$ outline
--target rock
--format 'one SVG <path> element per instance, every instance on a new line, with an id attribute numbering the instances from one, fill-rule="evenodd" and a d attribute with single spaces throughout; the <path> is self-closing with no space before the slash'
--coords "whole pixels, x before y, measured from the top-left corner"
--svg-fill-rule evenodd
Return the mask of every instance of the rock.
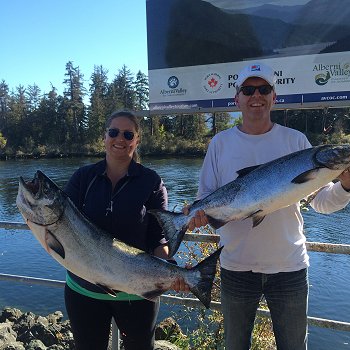
<path id="1" fill-rule="evenodd" d="M 57 311 L 53 313 L 48 315 L 47 318 L 48 322 L 51 323 L 55 324 L 62 321 L 63 317 L 63 313 L 61 311 Z"/>
<path id="2" fill-rule="evenodd" d="M 75 349 L 73 336 L 70 327 L 69 321 L 62 321 L 63 317 L 62 312 L 58 311 L 45 317 L 36 315 L 30 312 L 24 313 L 17 309 L 11 308 L 5 308 L 0 316 L 2 323 L 0 323 L 0 350 L 44 350 L 48 349 L 53 350 L 73 350 Z"/>
<path id="3" fill-rule="evenodd" d="M 43 343 L 43 342 L 37 339 L 30 341 L 28 345 L 26 346 L 26 350 L 46 350 L 47 348 Z"/>
<path id="4" fill-rule="evenodd" d="M 14 323 L 13 328 L 17 333 L 19 335 L 25 332 L 32 327 L 35 323 L 35 318 L 36 318 L 35 314 L 34 314 L 30 312 L 26 312 L 28 313 L 23 313 Z"/>
<path id="5" fill-rule="evenodd" d="M 155 343 L 154 350 L 182 350 L 174 344 L 171 343 L 165 340 L 157 340 L 159 341 L 155 341 Z"/>
<path id="6" fill-rule="evenodd" d="M 40 339 L 45 345 L 46 346 L 50 346 L 56 344 L 57 344 L 57 339 L 55 335 L 50 328 L 41 323 L 35 323 L 30 329 L 30 331 L 33 335 L 35 339 Z"/>
<path id="7" fill-rule="evenodd" d="M 3 322 L 5 323 L 0 323 L 0 350 L 2 346 L 8 343 L 11 343 L 16 341 L 17 334 L 16 333 L 12 328 L 12 323 L 10 322 Z"/>
<path id="8" fill-rule="evenodd" d="M 20 310 L 13 308 L 5 308 L 0 315 L 0 350 L 75 350 L 73 335 L 71 331 L 69 320 L 63 321 L 63 315 L 59 310 L 45 317 L 36 315 L 31 312 L 22 313 Z M 156 330 L 156 335 L 155 350 L 179 350 L 179 348 L 168 341 L 173 338 L 185 337 L 180 328 L 173 318 L 167 318 L 159 324 Z"/>
<path id="9" fill-rule="evenodd" d="M 0 316 L 0 321 L 1 323 L 6 321 L 7 320 L 13 322 L 15 322 L 22 314 L 22 312 L 18 309 L 6 307 L 2 312 Z"/>
<path id="10" fill-rule="evenodd" d="M 4 345 L 6 346 L 0 347 L 0 350 L 26 350 L 23 344 L 24 343 L 18 342 L 14 342 L 12 343 Z"/>

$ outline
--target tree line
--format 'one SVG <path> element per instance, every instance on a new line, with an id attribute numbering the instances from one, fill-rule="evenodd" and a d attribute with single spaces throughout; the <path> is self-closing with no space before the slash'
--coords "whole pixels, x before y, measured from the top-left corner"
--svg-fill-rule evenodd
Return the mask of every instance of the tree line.
<path id="1" fill-rule="evenodd" d="M 84 74 L 71 61 L 66 64 L 63 82 L 64 90 L 61 96 L 53 85 L 48 93 L 43 93 L 36 84 L 25 87 L 21 85 L 12 90 L 3 79 L 0 83 L 0 154 L 1 158 L 29 156 L 95 155 L 103 153 L 103 139 L 105 119 L 115 110 L 126 108 L 136 111 L 147 110 L 149 94 L 148 77 L 140 71 L 134 76 L 124 64 L 110 83 L 108 79 L 108 71 L 102 66 L 95 66 L 89 80 L 89 89 L 84 88 Z M 216 133 L 240 122 L 240 118 L 235 119 L 227 112 L 209 114 L 199 113 L 185 115 L 179 114 L 140 117 L 142 132 L 141 154 L 174 154 L 204 155 L 210 138 Z M 350 134 L 349 108 L 337 110 L 327 111 L 318 110 L 282 111 L 274 111 L 272 116 L 276 122 L 293 127 L 311 135 L 315 134 L 323 139 L 318 142 L 325 142 L 334 133 Z"/>

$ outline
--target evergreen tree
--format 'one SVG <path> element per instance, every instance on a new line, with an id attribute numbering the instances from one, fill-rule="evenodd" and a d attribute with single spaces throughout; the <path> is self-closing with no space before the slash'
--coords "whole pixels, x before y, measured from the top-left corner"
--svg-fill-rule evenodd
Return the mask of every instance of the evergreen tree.
<path id="1" fill-rule="evenodd" d="M 146 75 L 140 71 L 136 74 L 136 79 L 134 83 L 135 95 L 135 109 L 138 110 L 144 110 L 148 109 L 149 93 L 149 86 L 148 79 Z"/>
<path id="2" fill-rule="evenodd" d="M 62 122 L 64 119 L 59 112 L 59 108 L 63 98 L 57 94 L 57 89 L 52 85 L 49 93 L 44 95 L 40 103 L 40 105 L 36 114 L 36 120 L 37 124 L 41 126 L 43 132 L 42 133 L 40 141 L 40 144 L 49 145 L 62 145 L 65 140 L 64 126 Z"/>
<path id="3" fill-rule="evenodd" d="M 212 135 L 214 135 L 221 131 L 226 129 L 230 126 L 231 118 L 230 114 L 226 112 L 219 112 L 215 113 L 212 113 L 206 120 L 206 122 L 211 122 L 211 131 Z"/>
<path id="4" fill-rule="evenodd" d="M 64 99 L 63 103 L 66 113 L 65 118 L 67 129 L 68 134 L 67 140 L 71 142 L 79 142 L 83 141 L 86 128 L 86 122 L 85 107 L 83 101 L 85 93 L 85 89 L 83 85 L 83 74 L 80 72 L 79 67 L 73 67 L 73 63 L 71 61 L 66 64 L 66 72 L 65 74 L 66 78 L 63 83 L 67 86 L 64 92 Z"/>
<path id="5" fill-rule="evenodd" d="M 7 126 L 4 132 L 9 142 L 9 146 L 16 148 L 21 147 L 28 148 L 32 146 L 32 137 L 28 132 L 28 128 L 30 124 L 27 119 L 28 113 L 28 106 L 26 96 L 26 89 L 21 85 L 16 88 L 16 93 L 11 93 L 9 102 L 8 106 L 9 108 L 8 121 Z"/>
<path id="6" fill-rule="evenodd" d="M 95 141 L 103 135 L 105 121 L 108 114 L 107 109 L 108 83 L 108 70 L 106 70 L 101 66 L 95 66 L 93 74 L 91 75 L 90 94 L 90 106 L 88 112 L 88 134 L 91 139 Z"/>
<path id="7" fill-rule="evenodd" d="M 26 93 L 28 104 L 28 108 L 30 112 L 35 110 L 39 107 L 42 96 L 41 95 L 41 91 L 39 87 L 35 84 L 31 86 L 27 86 Z"/>
<path id="8" fill-rule="evenodd" d="M 134 85 L 134 79 L 129 69 L 124 65 L 119 71 L 110 86 L 108 96 L 108 102 L 109 113 L 112 113 L 114 110 L 122 108 L 134 109 L 136 97 L 133 85 Z"/>
<path id="9" fill-rule="evenodd" d="M 4 79 L 0 83 L 0 130 L 6 129 L 7 125 L 8 115 L 8 105 L 10 97 L 9 94 L 9 88 Z"/>

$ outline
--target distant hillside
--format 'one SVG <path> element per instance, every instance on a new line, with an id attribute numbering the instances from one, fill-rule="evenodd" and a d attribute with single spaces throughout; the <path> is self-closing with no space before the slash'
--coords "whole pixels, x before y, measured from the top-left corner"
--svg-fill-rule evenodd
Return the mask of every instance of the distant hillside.
<path id="1" fill-rule="evenodd" d="M 312 0 L 304 6 L 284 6 L 266 5 L 245 10 L 245 13 L 229 12 L 216 7 L 205 1 L 199 0 L 154 0 L 147 1 L 148 17 L 148 43 L 149 69 L 155 69 L 209 64 L 240 61 L 245 59 L 276 55 L 279 49 L 324 43 L 337 43 L 330 46 L 326 49 L 338 51 L 340 47 L 347 47 L 350 33 L 350 20 L 343 22 L 344 14 L 350 19 L 350 6 L 344 6 L 349 0 Z M 334 15 L 330 13 L 326 22 L 327 13 L 326 9 L 336 7 L 341 24 L 329 24 L 335 20 Z M 312 53 L 316 53 L 319 46 L 315 45 Z M 343 8 L 341 16 L 338 6 Z M 324 8 L 320 15 L 319 6 Z"/>
<path id="2" fill-rule="evenodd" d="M 321 53 L 338 52 L 350 51 L 350 35 L 347 36 L 342 39 L 338 40 L 335 44 L 329 46 L 325 49 L 321 51 Z"/>
<path id="3" fill-rule="evenodd" d="M 254 57 L 259 56 L 263 53 L 258 38 L 247 16 L 233 16 L 226 13 L 206 2 L 199 0 L 178 0 L 172 10 L 172 15 L 168 32 L 168 44 L 166 50 L 166 60 L 169 65 L 174 67 L 203 64 L 207 64 L 238 61 L 248 57 Z"/>
<path id="4" fill-rule="evenodd" d="M 283 21 L 287 23 L 293 23 L 298 17 L 304 5 L 286 6 L 282 6 L 267 4 L 265 5 L 238 10 L 223 10 L 226 12 L 232 14 L 239 14 L 237 13 L 256 16 L 268 18 L 273 19 L 277 19 Z"/>
<path id="5" fill-rule="evenodd" d="M 350 28 L 350 0 L 312 0 L 303 6 L 303 7 L 295 23 L 298 23 L 304 25 L 318 23 L 335 25 L 340 26 L 347 26 Z"/>
<path id="6" fill-rule="evenodd" d="M 229 9 L 223 10 L 228 13 L 235 14 L 240 13 L 274 19 L 279 19 L 288 23 L 305 25 L 318 23 L 338 25 L 350 26 L 350 22 L 349 18 L 350 12 L 350 0 L 311 0 L 304 5 L 282 6 L 269 4 L 237 10 Z M 232 7 L 234 7 L 234 2 L 232 2 Z M 227 3 L 225 7 L 230 3 Z"/>

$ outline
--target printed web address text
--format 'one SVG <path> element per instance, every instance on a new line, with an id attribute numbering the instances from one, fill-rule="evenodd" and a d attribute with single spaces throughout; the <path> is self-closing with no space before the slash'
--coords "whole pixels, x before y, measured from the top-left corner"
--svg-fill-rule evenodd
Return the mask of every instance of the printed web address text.
<path id="1" fill-rule="evenodd" d="M 347 100 L 348 98 L 348 96 L 323 96 L 325 97 L 321 97 L 321 101 L 325 101 L 338 100 Z"/>
<path id="2" fill-rule="evenodd" d="M 176 109 L 188 109 L 199 108 L 198 105 L 199 104 L 176 104 L 172 105 L 170 104 L 168 105 L 160 105 L 152 106 L 151 109 L 154 110 L 159 110 Z"/>

